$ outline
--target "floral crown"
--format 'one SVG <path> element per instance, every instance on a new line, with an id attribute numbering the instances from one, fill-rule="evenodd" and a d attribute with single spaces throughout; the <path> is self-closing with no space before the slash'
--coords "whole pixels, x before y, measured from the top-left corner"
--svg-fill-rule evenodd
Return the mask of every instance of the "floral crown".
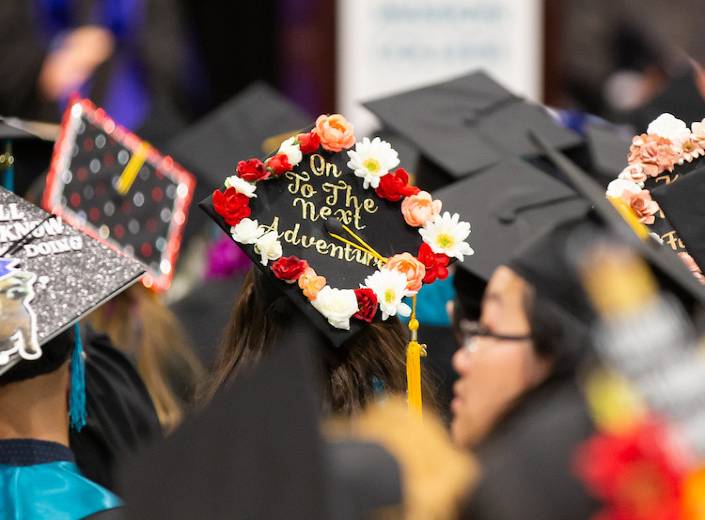
<path id="1" fill-rule="evenodd" d="M 705 282 L 701 269 L 686 250 L 672 225 L 650 192 L 659 185 L 676 182 L 680 176 L 691 172 L 697 158 L 705 158 L 705 120 L 692 123 L 690 128 L 681 120 L 665 112 L 649 124 L 646 133 L 633 137 L 627 160 L 628 164 L 615 180 L 608 185 L 606 194 L 608 198 L 629 208 L 634 216 L 639 222 L 648 226 L 653 237 L 661 243 L 665 243 L 673 249 L 701 282 Z"/>
<path id="2" fill-rule="evenodd" d="M 350 330 L 350 319 L 371 323 L 379 309 L 383 321 L 394 315 L 410 316 L 413 309 L 402 300 L 406 297 L 414 297 L 423 285 L 448 277 L 448 266 L 451 259 L 463 260 L 464 256 L 475 253 L 466 241 L 470 233 L 470 224 L 460 220 L 459 214 L 441 213 L 442 202 L 409 183 L 409 173 L 399 166 L 398 154 L 389 143 L 379 138 L 356 140 L 352 126 L 341 114 L 319 116 L 312 130 L 291 137 L 282 142 L 277 152 L 263 161 L 255 158 L 238 162 L 235 174 L 225 179 L 224 186 L 214 191 L 212 198 L 213 209 L 230 228 L 230 236 L 239 244 L 252 246 L 262 265 L 268 266 L 274 277 L 290 284 L 297 284 L 310 303 L 336 329 Z M 406 226 L 417 229 L 422 241 L 419 251 L 399 253 L 385 259 L 353 229 L 330 217 L 326 227 L 331 237 L 376 259 L 377 269 L 356 288 L 331 288 L 324 276 L 320 276 L 308 262 L 295 256 L 284 257 L 279 233 L 251 218 L 250 200 L 256 197 L 259 182 L 269 182 L 288 175 L 305 157 L 319 152 L 321 148 L 329 153 L 347 152 L 349 173 L 362 180 L 364 189 L 373 191 L 377 197 L 398 205 Z"/>

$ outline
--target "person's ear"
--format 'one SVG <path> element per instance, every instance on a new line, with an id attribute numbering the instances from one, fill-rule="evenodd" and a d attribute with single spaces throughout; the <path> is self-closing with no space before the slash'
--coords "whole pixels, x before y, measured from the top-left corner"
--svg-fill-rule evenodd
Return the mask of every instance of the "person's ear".
<path id="1" fill-rule="evenodd" d="M 452 323 L 454 319 L 455 306 L 455 302 L 453 300 L 449 300 L 446 304 L 446 310 L 449 318 Z"/>

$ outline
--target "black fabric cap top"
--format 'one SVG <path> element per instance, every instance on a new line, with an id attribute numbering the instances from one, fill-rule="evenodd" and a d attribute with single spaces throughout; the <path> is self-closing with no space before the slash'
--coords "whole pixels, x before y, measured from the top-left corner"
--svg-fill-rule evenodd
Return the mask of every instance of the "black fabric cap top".
<path id="1" fill-rule="evenodd" d="M 628 153 L 632 138 L 622 128 L 607 124 L 587 123 L 585 130 L 586 143 L 588 148 L 592 170 L 598 175 L 612 180 L 623 170 L 625 159 Z"/>
<path id="2" fill-rule="evenodd" d="M 396 153 L 386 141 L 365 138 L 356 143 L 351 126 L 339 115 L 321 116 L 314 130 L 283 141 L 279 152 L 262 163 L 257 160 L 246 161 L 263 174 L 291 154 L 293 165 L 280 166 L 279 176 L 269 171 L 269 177 L 252 184 L 237 176 L 229 177 L 201 206 L 243 249 L 258 267 L 274 280 L 290 299 L 336 347 L 373 320 L 411 312 L 401 297 L 417 293 L 422 281 L 407 281 L 408 274 L 392 269 L 383 269 L 378 259 L 406 253 L 415 261 L 424 242 L 438 254 L 444 252 L 451 258 L 473 254 L 467 241 L 471 227 L 457 216 L 440 212 L 441 201 L 432 201 L 431 195 L 409 186 L 407 174 L 396 170 L 399 162 Z M 287 266 L 280 264 L 292 256 L 306 261 L 317 276 L 325 277 L 325 285 L 320 292 L 305 294 L 294 265 Z M 355 290 L 363 285 L 376 294 L 375 302 L 365 299 L 364 318 L 347 319 L 358 313 Z M 321 142 L 301 152 L 298 140 L 321 134 Z M 410 221 L 402 211 L 405 203 L 410 209 Z M 345 143 L 341 147 L 331 143 L 328 138 Z M 248 199 L 244 193 L 256 196 Z M 348 124 L 344 132 L 339 128 Z"/>
<path id="3" fill-rule="evenodd" d="M 425 157 L 453 177 L 459 178 L 475 172 L 511 157 L 530 157 L 541 154 L 528 138 L 527 130 L 531 128 L 541 132 L 556 147 L 562 149 L 578 145 L 583 141 L 576 133 L 557 124 L 544 108 L 514 95 L 483 72 L 479 71 L 448 81 L 369 102 L 363 104 L 388 126 L 414 143 Z"/>
<path id="4" fill-rule="evenodd" d="M 30 362 L 42 356 L 41 347 L 88 313 L 134 282 L 144 271 L 140 263 L 84 235 L 55 217 L 4 189 L 0 189 L 0 324 L 0 374 L 23 360 Z"/>
<path id="5" fill-rule="evenodd" d="M 543 230 L 571 216 L 585 215 L 588 204 L 570 188 L 520 159 L 507 159 L 492 167 L 435 192 L 434 196 L 442 200 L 446 210 L 463 214 L 473 223 L 472 243 L 476 253 L 457 265 L 487 281 L 496 268 L 507 261 L 521 244 L 529 241 Z"/>
<path id="6" fill-rule="evenodd" d="M 195 178 L 168 157 L 163 156 L 150 145 L 114 123 L 102 109 L 98 109 L 86 100 L 77 100 L 67 106 L 60 136 L 55 148 L 42 205 L 93 237 L 139 260 L 146 266 L 148 273 L 144 280 L 145 285 L 161 290 L 167 290 L 173 277 L 195 184 Z"/>

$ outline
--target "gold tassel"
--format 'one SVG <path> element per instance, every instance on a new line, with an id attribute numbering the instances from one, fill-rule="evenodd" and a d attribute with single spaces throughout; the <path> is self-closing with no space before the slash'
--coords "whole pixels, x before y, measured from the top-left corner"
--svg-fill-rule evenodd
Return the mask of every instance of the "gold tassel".
<path id="1" fill-rule="evenodd" d="M 422 417 L 422 395 L 421 372 L 421 357 L 426 356 L 426 346 L 419 343 L 417 333 L 418 333 L 419 323 L 416 317 L 416 295 L 412 300 L 412 312 L 408 326 L 411 333 L 411 337 L 407 347 L 406 365 L 407 375 L 407 396 L 409 409 Z"/>

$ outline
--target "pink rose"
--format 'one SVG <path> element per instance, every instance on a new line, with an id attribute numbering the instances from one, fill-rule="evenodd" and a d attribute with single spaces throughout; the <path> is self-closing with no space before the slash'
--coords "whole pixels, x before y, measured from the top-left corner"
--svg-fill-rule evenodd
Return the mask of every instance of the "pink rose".
<path id="1" fill-rule="evenodd" d="M 619 174 L 619 178 L 622 179 L 631 181 L 641 186 L 642 187 L 648 176 L 646 169 L 643 164 L 639 163 L 635 163 L 628 166 Z"/>
<path id="2" fill-rule="evenodd" d="M 646 224 L 653 224 L 655 220 L 654 216 L 660 209 L 658 203 L 652 199 L 648 190 L 641 190 L 635 193 L 625 191 L 622 196 L 629 205 L 638 218 L 641 223 Z"/>
<path id="3" fill-rule="evenodd" d="M 407 279 L 407 291 L 414 293 L 418 292 L 422 286 L 426 272 L 425 265 L 408 252 L 395 255 L 390 258 L 385 265 L 385 269 L 397 271 L 405 275 Z"/>
<path id="4" fill-rule="evenodd" d="M 320 115 L 316 121 L 314 132 L 318 135 L 323 148 L 329 151 L 338 152 L 351 147 L 355 144 L 355 139 L 353 127 L 341 114 L 334 114 L 332 115 Z"/>
<path id="5" fill-rule="evenodd" d="M 404 198 L 401 205 L 401 210 L 407 224 L 414 227 L 421 227 L 432 220 L 440 214 L 442 205 L 441 200 L 433 200 L 430 194 L 421 190 L 418 194 L 412 195 Z"/>
<path id="6" fill-rule="evenodd" d="M 679 159 L 678 155 L 674 149 L 671 141 L 665 138 L 654 135 L 642 134 L 633 138 L 628 159 L 629 164 L 642 163 L 648 176 L 654 177 L 665 171 L 673 171 L 675 165 Z"/>

